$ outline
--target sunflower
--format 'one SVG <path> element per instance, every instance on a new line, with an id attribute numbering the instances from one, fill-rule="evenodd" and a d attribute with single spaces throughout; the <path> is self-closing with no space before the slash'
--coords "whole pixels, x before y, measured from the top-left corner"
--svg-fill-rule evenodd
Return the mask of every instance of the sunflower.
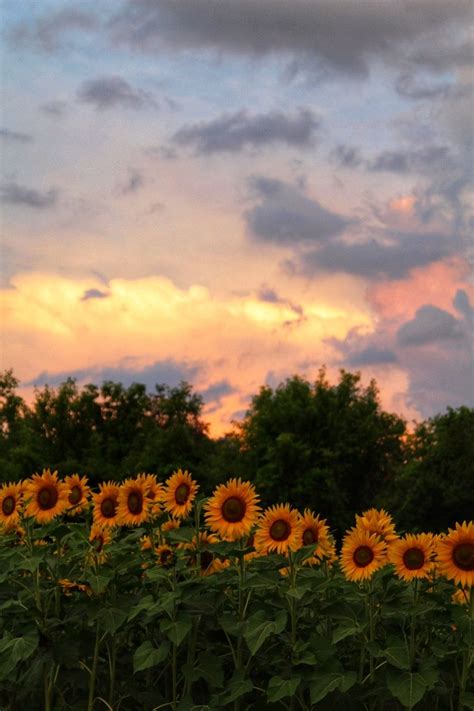
<path id="1" fill-rule="evenodd" d="M 71 596 L 73 590 L 77 590 L 83 592 L 85 592 L 90 596 L 92 593 L 91 589 L 89 585 L 76 582 L 72 581 L 68 579 L 59 579 L 58 582 L 62 590 L 63 594 L 67 596 Z"/>
<path id="2" fill-rule="evenodd" d="M 164 493 L 164 486 L 159 482 L 154 474 L 146 474 L 144 473 L 137 476 L 137 480 L 143 482 L 147 489 L 146 497 L 148 501 L 148 508 L 150 517 L 155 517 L 161 512 Z"/>
<path id="3" fill-rule="evenodd" d="M 189 551 L 192 564 L 199 567 L 201 576 L 207 576 L 224 568 L 229 565 L 228 561 L 222 561 L 210 550 L 202 550 L 202 548 L 212 547 L 213 544 L 219 543 L 219 538 L 214 534 L 204 531 L 199 533 L 199 547 L 197 544 L 197 538 L 194 536 L 191 543 L 183 545 L 183 548 Z"/>
<path id="4" fill-rule="evenodd" d="M 415 578 L 429 578 L 432 572 L 432 564 L 435 553 L 434 540 L 432 534 L 416 534 L 418 535 L 407 534 L 402 538 L 391 544 L 388 549 L 388 560 L 394 565 L 397 576 L 408 582 Z"/>
<path id="5" fill-rule="evenodd" d="M 347 533 L 344 538 L 341 553 L 341 566 L 346 578 L 351 581 L 357 581 L 369 579 L 377 569 L 381 568 L 386 563 L 386 544 L 379 536 L 366 530 L 360 529 L 356 527 Z"/>
<path id="6" fill-rule="evenodd" d="M 253 485 L 249 482 L 243 482 L 239 479 L 234 478 L 217 487 L 214 493 L 205 506 L 206 514 L 205 513 L 206 524 L 223 539 L 228 541 L 237 540 L 248 534 L 256 521 L 260 510 L 258 503 L 259 498 L 256 493 Z"/>
<path id="7" fill-rule="evenodd" d="M 170 546 L 165 544 L 155 547 L 155 554 L 157 558 L 158 564 L 166 568 L 173 567 L 175 560 L 175 552 Z"/>
<path id="8" fill-rule="evenodd" d="M 275 505 L 267 509 L 260 518 L 255 536 L 255 549 L 267 552 L 275 551 L 281 554 L 296 550 L 301 546 L 301 518 L 297 510 L 291 509 L 289 504 Z"/>
<path id="9" fill-rule="evenodd" d="M 318 564 L 324 558 L 330 557 L 331 543 L 329 537 L 329 529 L 325 519 L 320 519 L 320 515 L 316 516 L 309 509 L 305 509 L 303 516 L 301 518 L 301 546 L 316 545 L 313 555 L 304 562 L 310 564 Z"/>
<path id="10" fill-rule="evenodd" d="M 449 529 L 449 531 L 437 544 L 437 549 L 440 573 L 447 578 L 464 587 L 471 587 L 474 583 L 474 522 L 470 521 L 468 524 L 465 520 L 462 524 L 456 523 L 456 529 Z"/>
<path id="11" fill-rule="evenodd" d="M 373 508 L 362 513 L 362 516 L 356 515 L 356 527 L 378 535 L 388 544 L 398 539 L 398 535 L 395 530 L 395 526 L 391 516 L 383 509 L 378 510 Z"/>
<path id="12" fill-rule="evenodd" d="M 181 523 L 179 519 L 174 519 L 172 518 L 167 521 L 164 522 L 160 527 L 161 532 L 164 534 L 172 530 L 174 530 L 180 527 Z"/>
<path id="13" fill-rule="evenodd" d="M 457 588 L 453 594 L 451 599 L 453 603 L 468 607 L 470 603 L 470 595 L 468 589 L 462 588 Z"/>
<path id="14" fill-rule="evenodd" d="M 92 495 L 94 502 L 93 517 L 94 523 L 100 526 L 115 526 L 118 522 L 118 517 L 117 512 L 120 487 L 110 481 L 99 485 L 99 493 Z"/>
<path id="15" fill-rule="evenodd" d="M 199 487 L 197 483 L 193 480 L 188 472 L 178 469 L 166 482 L 166 486 L 163 500 L 165 508 L 172 516 L 180 518 L 186 517 L 189 513 L 192 507 L 192 503 Z"/>
<path id="16" fill-rule="evenodd" d="M 37 522 L 43 524 L 51 521 L 57 516 L 63 513 L 69 506 L 68 496 L 69 492 L 67 484 L 58 480 L 57 472 L 51 473 L 49 469 L 45 469 L 41 475 L 35 473 L 30 479 L 25 482 L 25 500 L 27 501 L 24 514 L 35 518 Z"/>
<path id="17" fill-rule="evenodd" d="M 1 486 L 0 491 L 0 525 L 4 526 L 7 529 L 14 528 L 20 523 L 20 512 L 23 501 L 23 487 L 22 483 L 6 483 Z"/>
<path id="18" fill-rule="evenodd" d="M 73 475 L 65 477 L 65 482 L 67 485 L 69 490 L 68 497 L 70 508 L 67 513 L 69 516 L 73 516 L 77 515 L 83 511 L 87 505 L 90 494 L 90 490 L 87 477 L 81 477 L 77 474 L 73 474 Z"/>
<path id="19" fill-rule="evenodd" d="M 112 536 L 110 532 L 110 527 L 106 527 L 95 524 L 93 524 L 90 531 L 89 537 L 89 541 L 92 545 L 95 551 L 98 556 L 103 555 L 103 551 L 104 547 L 112 541 Z"/>
<path id="20" fill-rule="evenodd" d="M 147 520 L 149 516 L 149 501 L 147 498 L 148 486 L 143 479 L 126 479 L 120 488 L 118 499 L 118 509 L 117 507 L 118 520 L 120 524 L 130 526 L 139 525 Z"/>

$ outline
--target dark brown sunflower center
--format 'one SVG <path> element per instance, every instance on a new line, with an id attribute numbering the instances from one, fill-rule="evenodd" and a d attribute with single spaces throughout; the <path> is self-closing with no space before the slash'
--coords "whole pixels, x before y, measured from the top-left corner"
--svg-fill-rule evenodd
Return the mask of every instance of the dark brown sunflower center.
<path id="1" fill-rule="evenodd" d="M 304 531 L 303 536 L 303 543 L 306 547 L 306 545 L 310 545 L 316 543 L 318 539 L 316 533 L 313 528 L 309 528 Z"/>
<path id="2" fill-rule="evenodd" d="M 53 508 L 56 504 L 58 500 L 58 491 L 56 487 L 51 485 L 46 485 L 41 488 L 38 493 L 37 498 L 37 504 L 41 510 L 49 510 Z"/>
<path id="3" fill-rule="evenodd" d="M 418 548 L 411 548 L 406 550 L 403 556 L 403 561 L 406 568 L 410 570 L 417 570 L 423 567 L 425 560 L 425 556 L 422 550 Z"/>
<path id="4" fill-rule="evenodd" d="M 161 565 L 166 566 L 164 567 L 169 566 L 172 564 L 173 558 L 173 551 L 169 549 L 166 549 L 160 552 L 160 561 Z"/>
<path id="5" fill-rule="evenodd" d="M 69 502 L 73 505 L 74 505 L 78 504 L 82 497 L 82 491 L 80 486 L 76 485 L 71 488 L 68 498 Z"/>
<path id="6" fill-rule="evenodd" d="M 291 532 L 291 527 L 287 521 L 281 519 L 277 519 L 271 526 L 269 532 L 270 537 L 274 540 L 278 541 L 282 541 L 287 539 Z"/>
<path id="7" fill-rule="evenodd" d="M 97 535 L 93 540 L 93 544 L 97 552 L 101 552 L 103 548 L 104 544 L 104 539 L 102 535 Z"/>
<path id="8" fill-rule="evenodd" d="M 468 542 L 466 543 L 462 543 L 456 546 L 453 551 L 452 556 L 453 561 L 457 567 L 465 571 L 474 571 L 474 544 Z"/>
<path id="9" fill-rule="evenodd" d="M 116 500 L 112 498 L 108 497 L 103 499 L 100 505 L 100 509 L 101 513 L 104 518 L 113 518 L 116 513 Z"/>
<path id="10" fill-rule="evenodd" d="M 214 556 L 211 552 L 207 551 L 203 551 L 200 555 L 200 562 L 201 568 L 204 572 L 210 566 L 213 560 Z"/>
<path id="11" fill-rule="evenodd" d="M 368 546 L 363 545 L 356 548 L 353 553 L 353 560 L 356 566 L 361 568 L 365 567 L 371 563 L 374 558 L 374 554 L 372 549 Z"/>
<path id="12" fill-rule="evenodd" d="M 131 514 L 137 515 L 141 513 L 143 509 L 143 497 L 140 492 L 131 492 L 128 497 L 127 504 L 128 502 L 128 508 Z"/>
<path id="13" fill-rule="evenodd" d="M 236 496 L 233 496 L 226 499 L 223 504 L 221 509 L 222 513 L 222 517 L 228 522 L 233 523 L 240 522 L 244 518 L 246 511 L 246 505 L 244 501 L 240 498 Z"/>
<path id="14" fill-rule="evenodd" d="M 175 491 L 175 500 L 178 505 L 184 505 L 188 499 L 190 490 L 188 484 L 183 483 L 177 487 Z"/>
<path id="15" fill-rule="evenodd" d="M 5 498 L 2 503 L 2 510 L 3 514 L 7 516 L 12 514 L 14 511 L 16 506 L 16 502 L 14 497 L 10 495 L 6 497 Z"/>

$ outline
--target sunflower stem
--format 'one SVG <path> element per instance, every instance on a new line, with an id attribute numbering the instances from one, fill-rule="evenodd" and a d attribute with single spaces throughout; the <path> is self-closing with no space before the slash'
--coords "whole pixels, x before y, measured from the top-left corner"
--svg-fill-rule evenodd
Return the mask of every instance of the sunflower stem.
<path id="1" fill-rule="evenodd" d="M 243 592 L 245 577 L 245 559 L 243 553 L 245 547 L 243 537 L 240 540 L 240 547 L 239 564 L 238 568 L 239 572 L 238 607 L 239 623 L 239 630 L 237 644 L 235 670 L 238 674 L 242 668 L 242 642 L 243 636 L 242 631 L 246 610 L 246 606 L 244 600 L 244 590 Z M 239 711 L 240 707 L 240 697 L 234 701 L 234 711 Z"/>
<path id="2" fill-rule="evenodd" d="M 99 651 L 100 639 L 100 626 L 97 621 L 93 660 L 90 677 L 89 686 L 88 702 L 87 711 L 93 711 L 95 694 L 95 687 L 97 672 Z"/>
<path id="3" fill-rule="evenodd" d="M 472 635 L 469 639 L 468 648 L 463 652 L 462 665 L 459 694 L 458 703 L 458 711 L 461 711 L 465 706 L 463 699 L 467 684 L 471 662 L 472 640 Z M 470 602 L 468 610 L 469 619 L 474 621 L 474 587 L 471 587 L 470 592 Z"/>
<path id="4" fill-rule="evenodd" d="M 290 567 L 290 588 L 293 593 L 290 598 L 289 604 L 291 627 L 291 635 L 290 639 L 291 647 L 291 664 L 293 665 L 297 636 L 297 615 L 296 602 L 297 602 L 295 593 L 296 589 L 296 579 L 297 569 L 291 549 L 288 551 Z M 292 694 L 290 702 L 290 710 L 293 711 L 295 707 L 295 696 Z"/>
<path id="5" fill-rule="evenodd" d="M 413 583 L 413 609 L 410 622 L 410 630 L 409 653 L 410 663 L 412 670 L 415 661 L 416 645 L 416 638 L 415 634 L 416 630 L 416 617 L 415 619 L 416 611 L 416 606 L 418 599 L 418 578 L 414 578 Z"/>

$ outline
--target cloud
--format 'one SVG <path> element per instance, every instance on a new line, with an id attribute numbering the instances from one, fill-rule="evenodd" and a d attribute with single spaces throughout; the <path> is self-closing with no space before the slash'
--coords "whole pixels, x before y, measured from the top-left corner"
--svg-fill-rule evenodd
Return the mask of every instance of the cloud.
<path id="1" fill-rule="evenodd" d="M 77 95 L 79 101 L 92 104 L 99 111 L 117 107 L 130 108 L 138 110 L 157 105 L 152 95 L 145 91 L 133 88 L 126 80 L 119 76 L 103 76 L 92 79 L 86 80 L 80 85 Z"/>
<path id="2" fill-rule="evenodd" d="M 376 280 L 381 278 L 398 279 L 408 274 L 411 269 L 427 265 L 453 254 L 460 245 L 454 237 L 449 238 L 441 233 L 406 233 L 389 231 L 386 235 L 391 241 L 387 243 L 372 240 L 356 244 L 338 240 L 322 245 L 319 249 L 299 255 L 295 262 L 288 263 L 288 268 L 309 276 L 321 271 L 344 273 Z"/>
<path id="3" fill-rule="evenodd" d="M 120 195 L 126 195 L 134 193 L 144 186 L 145 182 L 142 174 L 135 170 L 129 169 L 129 173 L 127 181 L 120 187 L 118 191 Z"/>
<path id="4" fill-rule="evenodd" d="M 106 380 L 122 383 L 126 388 L 133 383 L 140 383 L 146 385 L 151 392 L 156 384 L 165 384 L 172 387 L 177 385 L 183 380 L 191 380 L 195 378 L 200 369 L 198 365 L 193 365 L 168 359 L 156 362 L 143 368 L 135 368 L 131 365 L 125 365 L 129 359 L 126 357 L 122 359 L 123 365 L 105 367 L 101 366 L 79 369 L 68 372 L 51 373 L 44 371 L 24 385 L 29 386 L 41 386 L 47 384 L 53 386 L 58 385 L 70 377 L 74 378 L 81 383 L 91 383 L 100 384 Z"/>
<path id="5" fill-rule="evenodd" d="M 135 49 L 154 53 L 162 49 L 185 50 L 201 49 L 258 56 L 280 53 L 296 55 L 314 61 L 315 57 L 321 66 L 354 76 L 367 76 L 370 58 L 377 57 L 393 63 L 403 49 L 404 56 L 413 55 L 413 60 L 433 66 L 433 57 L 427 52 L 431 46 L 434 53 L 449 29 L 452 45 L 463 32 L 471 19 L 472 7 L 469 0 L 453 0 L 449 3 L 441 3 L 437 0 L 414 0 L 401 6 L 397 3 L 354 3 L 349 0 L 294 0 L 288 3 L 277 0 L 234 0 L 228 3 L 217 0 L 154 0 L 129 0 L 108 25 L 114 42 L 122 42 Z M 453 65 L 457 60 L 464 61 L 464 54 L 457 58 L 456 50 L 446 51 L 436 64 L 436 69 Z"/>
<path id="6" fill-rule="evenodd" d="M 16 26 L 11 35 L 12 40 L 21 46 L 27 46 L 47 52 L 54 52 L 63 46 L 64 36 L 71 32 L 90 31 L 98 26 L 99 20 L 93 13 L 84 10 L 66 7 L 56 12 L 45 13 L 39 17 L 30 19 Z"/>
<path id="7" fill-rule="evenodd" d="M 454 165 L 447 146 L 430 145 L 420 149 L 383 151 L 379 154 L 371 161 L 367 162 L 367 166 L 370 171 L 379 172 L 390 172 L 403 174 L 410 173 L 421 173 L 432 175 L 433 171 L 440 170 L 444 171 Z"/>
<path id="8" fill-rule="evenodd" d="M 8 141 L 13 142 L 28 143 L 33 141 L 32 135 L 21 132 L 17 132 L 6 128 L 0 128 L 0 137 L 8 142 Z"/>
<path id="9" fill-rule="evenodd" d="M 435 306 L 427 304 L 417 310 L 414 318 L 401 326 L 397 334 L 398 343 L 403 346 L 419 346 L 446 340 L 456 340 L 464 338 L 465 335 L 460 322 L 453 315 L 446 311 Z"/>
<path id="10" fill-rule="evenodd" d="M 362 157 L 358 148 L 340 143 L 330 154 L 330 160 L 340 167 L 349 168 L 357 167 L 363 163 Z"/>
<path id="11" fill-rule="evenodd" d="M 85 290 L 81 298 L 81 301 L 85 301 L 91 299 L 99 299 L 106 298 L 110 295 L 107 293 L 95 288 Z"/>
<path id="12" fill-rule="evenodd" d="M 250 179 L 249 184 L 260 200 L 259 204 L 244 213 L 248 229 L 255 238 L 281 245 L 293 245 L 299 243 L 323 242 L 334 236 L 339 234 L 350 224 L 350 220 L 323 207 L 315 200 L 310 199 L 294 187 L 281 181 L 262 177 L 254 177 Z"/>
<path id="13" fill-rule="evenodd" d="M 225 114 L 213 120 L 183 127 L 173 135 L 172 140 L 175 144 L 195 147 L 196 153 L 209 154 L 220 152 L 237 152 L 248 146 L 255 147 L 260 147 L 279 142 L 300 148 L 313 145 L 315 132 L 319 126 L 319 122 L 313 112 L 307 109 L 301 109 L 293 115 L 277 111 L 264 114 L 251 115 L 245 110 L 238 111 L 232 114 Z"/>
<path id="14" fill-rule="evenodd" d="M 40 107 L 43 112 L 52 117 L 57 118 L 63 117 L 67 110 L 67 103 L 63 101 L 55 100 L 54 101 L 50 101 L 43 104 Z"/>
<path id="15" fill-rule="evenodd" d="M 58 198 L 58 191 L 54 188 L 45 191 L 41 191 L 21 185 L 15 182 L 6 182 L 0 188 L 0 200 L 5 203 L 15 205 L 21 205 L 33 208 L 42 209 L 50 208 L 56 205 Z"/>
<path id="16" fill-rule="evenodd" d="M 211 385 L 201 392 L 202 397 L 203 395 L 204 402 L 211 403 L 216 401 L 220 402 L 221 398 L 234 392 L 234 388 L 229 381 L 225 379 Z"/>

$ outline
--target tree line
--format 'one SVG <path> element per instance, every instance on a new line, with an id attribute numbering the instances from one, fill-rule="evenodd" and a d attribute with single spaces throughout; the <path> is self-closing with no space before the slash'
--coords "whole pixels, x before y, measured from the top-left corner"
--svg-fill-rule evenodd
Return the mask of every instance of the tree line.
<path id="1" fill-rule="evenodd" d="M 163 479 L 179 468 L 190 470 L 208 495 L 216 485 L 235 475 L 255 482 L 264 506 L 285 500 L 302 510 L 309 508 L 324 515 L 337 535 L 353 524 L 354 514 L 373 506 L 382 506 L 392 513 L 400 530 L 442 530 L 458 521 L 471 519 L 474 508 L 474 408 L 460 407 L 415 424 L 411 429 L 402 417 L 382 410 L 375 380 L 364 386 L 360 374 L 341 370 L 338 382 L 330 384 L 323 368 L 314 383 L 295 375 L 274 388 L 265 385 L 253 396 L 245 416 L 230 433 L 218 439 L 211 438 L 203 416 L 204 400 L 186 381 L 173 388 L 159 383 L 151 393 L 140 382 L 128 386 L 111 381 L 79 387 L 71 377 L 57 387 L 38 387 L 30 404 L 17 394 L 19 382 L 11 369 L 0 373 L 0 482 L 15 481 L 48 467 L 64 475 L 75 473 L 88 476 L 93 485 L 111 479 L 120 480 L 141 472 L 155 472 Z"/>

